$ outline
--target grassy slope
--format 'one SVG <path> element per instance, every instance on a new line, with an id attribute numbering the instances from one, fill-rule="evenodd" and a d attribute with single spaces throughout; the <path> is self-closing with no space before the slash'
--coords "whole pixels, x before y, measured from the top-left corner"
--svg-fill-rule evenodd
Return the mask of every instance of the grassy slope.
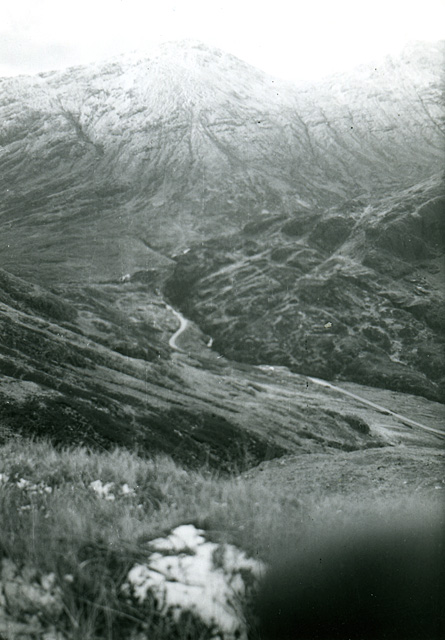
<path id="1" fill-rule="evenodd" d="M 128 635 L 128 628 L 138 624 L 142 614 L 119 599 L 119 587 L 133 562 L 144 559 L 146 542 L 178 524 L 192 522 L 206 529 L 214 539 L 232 542 L 266 562 L 295 545 L 307 527 L 315 523 L 322 528 L 334 520 L 359 519 L 370 511 L 383 515 L 415 511 L 426 502 L 435 511 L 443 491 L 443 458 L 437 437 L 409 427 L 391 416 L 325 389 L 283 368 L 259 368 L 228 361 L 206 348 L 204 337 L 194 325 L 184 335 L 181 345 L 188 353 L 167 353 L 166 342 L 176 327 L 161 302 L 138 283 L 76 288 L 61 297 L 3 274 L 2 356 L 3 375 L 0 391 L 6 401 L 0 409 L 0 472 L 10 478 L 0 483 L 0 556 L 36 568 L 40 573 L 55 572 L 63 593 L 66 614 L 55 622 L 70 640 L 117 639 Z M 442 405 L 408 395 L 379 391 L 348 385 L 354 391 L 432 426 L 439 426 Z M 142 615 L 151 622 L 151 638 L 188 637 L 150 609 Z M 115 501 L 100 499 L 88 485 L 95 480 L 114 483 Z M 299 454 L 259 464 L 254 464 L 287 451 Z M 130 495 L 120 495 L 125 484 L 135 491 Z M 156 348 L 161 357 L 153 361 L 148 352 Z M 16 486 L 24 478 L 35 490 Z M 169 451 L 176 457 L 153 453 L 153 449 Z M 24 436 L 50 436 L 53 442 Z M 137 347 L 133 357 L 124 353 Z M 73 583 L 63 579 L 72 574 Z"/>
<path id="2" fill-rule="evenodd" d="M 318 452 L 379 447 L 402 440 L 415 444 L 434 444 L 434 438 L 406 428 L 403 423 L 351 400 L 336 397 L 335 393 L 312 384 L 305 378 L 282 368 L 264 369 L 227 360 L 205 346 L 207 338 L 193 324 L 180 339 L 182 352 L 172 352 L 167 342 L 179 323 L 151 283 L 132 278 L 128 283 L 58 287 L 55 294 L 0 271 L 2 279 L 0 291 L 0 372 L 0 437 L 6 437 L 10 433 L 49 437 L 59 446 L 71 444 L 110 448 L 116 445 L 142 449 L 147 453 L 166 451 L 182 463 L 200 465 L 207 461 L 217 468 L 244 464 L 246 453 L 252 464 L 289 452 Z M 394 394 L 379 403 L 408 416 L 416 399 L 406 394 Z M 433 427 L 438 427 L 440 405 L 425 402 L 432 415 L 419 415 L 417 420 Z"/>
<path id="3" fill-rule="evenodd" d="M 62 587 L 67 615 L 58 623 L 69 639 L 118 638 L 132 618 L 137 619 L 141 612 L 129 609 L 119 598 L 119 587 L 133 562 L 144 559 L 144 543 L 180 523 L 193 523 L 206 529 L 212 538 L 237 544 L 253 556 L 267 561 L 295 546 L 306 528 L 315 525 L 321 529 L 336 522 L 355 521 L 374 512 L 377 518 L 397 518 L 425 507 L 437 511 L 445 488 L 443 453 L 424 447 L 386 449 L 377 451 L 306 455 L 263 464 L 241 476 L 236 473 L 221 476 L 208 468 L 198 471 L 184 470 L 166 455 L 147 459 L 121 449 L 104 453 L 94 453 L 84 448 L 55 450 L 50 443 L 17 438 L 0 447 L 0 472 L 9 476 L 9 480 L 0 484 L 0 555 L 35 567 L 43 573 L 54 571 Z M 114 482 L 116 499 L 108 502 L 95 494 L 88 485 L 99 478 L 103 483 Z M 52 487 L 52 492 L 29 492 L 14 485 L 21 477 L 36 485 Z M 161 637 L 168 638 L 171 629 L 163 635 L 161 621 L 155 622 L 156 614 L 148 612 Z M 126 483 L 135 492 L 131 495 L 119 495 L 120 487 Z M 62 579 L 67 573 L 74 577 L 73 583 Z"/>

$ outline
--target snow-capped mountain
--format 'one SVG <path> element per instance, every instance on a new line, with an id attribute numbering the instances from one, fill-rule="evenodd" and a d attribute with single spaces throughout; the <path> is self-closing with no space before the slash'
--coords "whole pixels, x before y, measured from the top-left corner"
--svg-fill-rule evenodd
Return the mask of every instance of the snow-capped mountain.
<path id="1" fill-rule="evenodd" d="M 171 254 L 203 239 L 238 230 L 265 211 L 291 216 L 295 210 L 330 207 L 356 197 L 366 203 L 430 177 L 442 168 L 444 131 L 441 98 L 441 46 L 419 46 L 408 51 L 398 60 L 387 59 L 381 66 L 360 68 L 354 75 L 338 76 L 320 84 L 295 87 L 268 76 L 229 55 L 194 43 L 164 45 L 148 59 L 122 57 L 105 64 L 3 80 L 0 85 L 0 176 L 2 233 L 0 251 L 2 266 L 31 277 L 58 278 L 53 267 L 58 263 L 62 280 L 89 276 L 98 280 L 156 262 L 150 248 Z M 39 269 L 33 257 L 39 254 Z"/>

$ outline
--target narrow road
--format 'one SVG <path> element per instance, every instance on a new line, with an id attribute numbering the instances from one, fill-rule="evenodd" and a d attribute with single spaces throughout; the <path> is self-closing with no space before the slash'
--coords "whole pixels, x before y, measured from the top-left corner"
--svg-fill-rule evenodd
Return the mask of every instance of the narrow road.
<path id="1" fill-rule="evenodd" d="M 188 320 L 182 316 L 182 314 L 177 311 L 172 307 L 166 303 L 166 308 L 173 313 L 175 317 L 180 321 L 180 325 L 176 332 L 173 334 L 169 340 L 169 346 L 173 349 L 179 351 L 183 350 L 178 346 L 176 341 L 179 337 L 187 328 L 189 324 Z"/>
<path id="2" fill-rule="evenodd" d="M 334 390 L 385 413 L 389 414 L 409 425 L 411 425 L 432 433 L 441 437 L 441 438 L 445 438 L 445 432 L 422 424 L 395 412 L 387 408 L 373 402 L 365 399 L 355 394 L 323 380 L 317 378 L 307 377 L 310 381 L 321 386 Z"/>
<path id="3" fill-rule="evenodd" d="M 445 431 L 426 426 L 378 404 L 363 398 L 342 388 L 321 379 L 310 377 L 306 378 L 313 383 L 340 393 L 384 413 L 389 414 L 408 425 L 416 427 L 440 437 L 445 440 Z M 184 351 L 177 345 L 177 340 L 189 326 L 189 322 L 182 314 L 166 303 L 165 306 L 178 320 L 180 324 L 179 327 L 169 340 L 169 345 L 173 350 L 180 351 Z M 211 338 L 207 346 L 211 347 L 213 341 Z"/>

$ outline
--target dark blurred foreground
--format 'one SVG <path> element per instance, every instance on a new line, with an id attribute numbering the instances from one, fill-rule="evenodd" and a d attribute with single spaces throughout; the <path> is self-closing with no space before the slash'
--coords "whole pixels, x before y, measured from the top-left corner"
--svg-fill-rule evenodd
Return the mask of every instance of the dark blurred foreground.
<path id="1" fill-rule="evenodd" d="M 418 514 L 397 523 L 379 522 L 372 518 L 328 531 L 310 533 L 298 542 L 298 552 L 281 554 L 267 575 L 258 600 L 261 640 L 445 640 L 445 584 L 444 517 Z"/>

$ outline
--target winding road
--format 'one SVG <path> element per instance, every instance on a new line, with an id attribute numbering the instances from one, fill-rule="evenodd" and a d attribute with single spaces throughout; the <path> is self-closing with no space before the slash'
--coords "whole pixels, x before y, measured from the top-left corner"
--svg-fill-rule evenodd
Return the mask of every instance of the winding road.
<path id="1" fill-rule="evenodd" d="M 169 340 L 169 346 L 173 349 L 179 351 L 183 350 L 178 346 L 176 341 L 182 333 L 186 330 L 189 325 L 189 321 L 180 313 L 168 304 L 165 304 L 166 308 L 173 313 L 175 317 L 179 320 L 180 324 L 179 328 L 176 331 Z"/>
<path id="2" fill-rule="evenodd" d="M 310 377 L 306 379 L 313 383 L 340 393 L 344 395 L 352 398 L 381 412 L 389 414 L 400 420 L 408 426 L 413 426 L 434 434 L 445 440 L 445 431 L 426 426 L 389 409 L 346 390 L 333 384 L 321 379 Z M 178 319 L 180 326 L 169 340 L 169 346 L 174 350 L 181 352 L 184 350 L 177 345 L 177 340 L 186 330 L 189 326 L 189 322 L 182 314 L 166 303 L 166 308 Z M 211 338 L 207 346 L 211 347 L 213 341 Z"/>

